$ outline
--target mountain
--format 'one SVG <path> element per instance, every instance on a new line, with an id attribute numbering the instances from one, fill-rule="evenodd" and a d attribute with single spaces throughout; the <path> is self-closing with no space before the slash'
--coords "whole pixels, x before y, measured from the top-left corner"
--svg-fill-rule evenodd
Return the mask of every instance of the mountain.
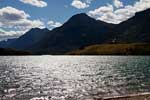
<path id="1" fill-rule="evenodd" d="M 145 10 L 140 12 L 137 12 L 134 17 L 131 18 L 126 21 L 123 22 L 114 27 L 115 30 L 113 35 L 116 36 L 113 38 L 117 41 L 115 42 L 124 43 L 135 43 L 139 42 L 137 43 L 144 42 L 150 42 L 150 9 Z"/>
<path id="2" fill-rule="evenodd" d="M 16 41 L 17 38 L 12 38 L 14 39 L 9 39 L 1 41 L 0 42 L 0 47 L 3 48 L 7 48 L 8 46 L 9 45 L 15 41 Z"/>
<path id="3" fill-rule="evenodd" d="M 122 44 L 127 43 L 125 44 L 132 43 L 150 43 L 150 9 L 147 9 L 147 10 L 136 13 L 133 17 L 119 24 L 112 24 L 106 23 L 102 21 L 96 20 L 83 13 L 72 16 L 69 20 L 60 27 L 58 27 L 50 31 L 47 29 L 42 29 L 36 28 L 32 29 L 19 38 L 12 42 L 8 43 L 7 47 L 25 51 L 31 51 L 32 53 L 39 54 L 64 54 L 68 52 L 83 48 L 87 46 L 91 46 L 97 44 L 110 44 L 115 43 Z"/>
<path id="4" fill-rule="evenodd" d="M 36 44 L 33 45 L 34 50 L 40 50 L 35 52 L 40 52 L 41 50 L 42 49 L 46 51 L 47 49 L 47 53 L 54 54 L 63 54 L 66 52 L 76 49 L 84 47 L 89 45 L 102 43 L 108 38 L 109 30 L 112 30 L 115 25 L 114 24 L 110 24 L 100 21 L 94 19 L 83 13 L 72 16 L 66 23 L 65 23 L 60 27 L 56 28 L 49 32 L 50 33 L 46 35 L 45 38 L 44 38 Z"/>
<path id="5" fill-rule="evenodd" d="M 43 29 L 38 28 L 34 28 L 32 29 L 17 39 L 9 44 L 8 47 L 11 48 L 9 47 L 21 50 L 27 50 L 34 44 L 39 41 L 45 36 L 48 31 L 49 33 L 49 30 L 47 28 Z"/>

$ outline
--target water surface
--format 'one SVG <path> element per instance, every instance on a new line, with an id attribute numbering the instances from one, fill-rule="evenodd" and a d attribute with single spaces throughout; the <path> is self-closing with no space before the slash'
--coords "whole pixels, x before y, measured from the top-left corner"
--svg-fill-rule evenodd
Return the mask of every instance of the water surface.
<path id="1" fill-rule="evenodd" d="M 150 56 L 16 56 L 1 56 L 0 59 L 0 97 L 9 100 L 82 100 L 91 99 L 95 96 L 109 96 L 116 95 L 133 94 L 137 93 L 150 92 Z"/>

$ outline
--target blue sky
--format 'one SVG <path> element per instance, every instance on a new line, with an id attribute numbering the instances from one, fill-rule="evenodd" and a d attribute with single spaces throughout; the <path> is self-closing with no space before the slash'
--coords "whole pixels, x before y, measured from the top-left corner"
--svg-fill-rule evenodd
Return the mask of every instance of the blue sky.
<path id="1" fill-rule="evenodd" d="M 0 3 L 0 8 L 7 7 L 5 6 L 10 6 L 18 9 L 23 10 L 31 16 L 31 19 L 44 19 L 46 21 L 50 20 L 57 21 L 61 22 L 62 23 L 68 19 L 73 15 L 77 14 L 78 13 L 82 13 L 82 12 L 86 13 L 91 10 L 93 10 L 101 6 L 103 6 L 107 4 L 112 4 L 113 2 L 113 0 L 93 0 L 93 2 L 91 2 L 90 7 L 83 9 L 78 9 L 72 6 L 71 5 L 71 4 L 73 0 L 42 0 L 44 1 L 48 4 L 47 5 L 46 7 L 41 7 L 43 8 L 39 7 L 33 6 L 29 4 L 25 4 L 21 2 L 18 0 L 1 0 Z M 137 0 L 121 0 L 126 4 L 132 4 Z M 84 1 L 86 0 L 81 0 Z"/>
<path id="2" fill-rule="evenodd" d="M 100 20 L 104 21 L 108 23 L 113 23 L 117 24 L 133 16 L 136 12 L 141 11 L 145 9 L 150 8 L 150 0 L 0 0 L 0 40 L 1 38 L 5 39 L 6 38 L 17 37 L 23 34 L 30 29 L 36 27 L 42 28 L 46 27 L 50 29 L 61 26 L 64 22 L 65 22 L 72 16 L 79 13 L 86 13 L 90 16 L 98 20 Z"/>

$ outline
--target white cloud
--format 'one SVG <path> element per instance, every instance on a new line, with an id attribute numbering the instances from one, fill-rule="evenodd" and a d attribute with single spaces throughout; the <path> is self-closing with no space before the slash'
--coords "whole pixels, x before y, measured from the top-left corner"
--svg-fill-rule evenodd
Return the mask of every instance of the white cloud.
<path id="1" fill-rule="evenodd" d="M 30 15 L 26 13 L 22 10 L 19 10 L 15 8 L 11 7 L 3 7 L 5 8 L 1 8 L 0 11 L 0 26 L 5 27 L 11 28 L 14 27 L 27 27 L 25 28 L 29 27 L 27 28 L 36 27 L 41 27 L 45 24 L 43 23 L 39 20 L 32 20 L 34 21 L 27 19 L 31 16 Z"/>
<path id="2" fill-rule="evenodd" d="M 93 1 L 95 0 L 85 0 L 85 2 L 89 4 Z"/>
<path id="3" fill-rule="evenodd" d="M 8 36 L 12 36 L 17 33 L 13 31 L 7 31 L 3 29 L 0 28 L 0 36 L 5 36 L 3 35 Z"/>
<path id="4" fill-rule="evenodd" d="M 62 24 L 60 22 L 48 21 L 47 23 L 50 28 L 60 27 Z"/>
<path id="5" fill-rule="evenodd" d="M 26 14 L 23 10 L 19 10 L 12 7 L 8 7 L 10 6 L 3 8 L 0 9 L 0 17 L 1 19 L 10 20 L 16 20 L 25 19 L 31 16 L 28 15 L 30 14 Z"/>
<path id="6" fill-rule="evenodd" d="M 12 7 L 3 7 L 5 8 L 1 8 L 0 11 L 0 28 L 9 29 L 8 30 L 10 31 L 3 31 L 3 33 L 2 35 L 1 33 L 0 37 L 2 37 L 3 34 L 3 38 L 4 37 L 8 36 L 12 35 L 16 36 L 20 36 L 21 35 L 27 31 L 32 28 L 39 27 L 39 28 L 43 28 L 45 27 L 44 23 L 40 20 L 39 19 L 35 20 L 30 20 L 29 17 L 30 19 L 30 15 L 26 13 L 22 10 L 17 9 Z M 0 31 L 1 31 L 2 34 L 2 32 L 2 29 Z M 18 31 L 13 31 L 16 30 Z M 8 34 L 9 32 L 9 35 Z"/>
<path id="7" fill-rule="evenodd" d="M 113 12 L 114 9 L 112 5 L 106 5 L 108 6 L 104 6 L 94 10 L 95 11 L 89 11 L 89 14 L 94 15 L 98 15 L 99 16 L 105 13 L 112 12 Z"/>
<path id="8" fill-rule="evenodd" d="M 114 10 L 114 9 L 112 5 L 106 5 L 108 6 L 104 6 L 94 10 L 95 11 L 89 11 L 89 13 L 88 14 L 93 17 L 99 20 L 101 20 L 109 22 L 114 21 L 112 22 L 116 21 L 112 19 L 115 19 L 112 17 L 117 17 L 112 13 Z"/>
<path id="9" fill-rule="evenodd" d="M 136 11 L 141 11 L 145 9 L 150 8 L 150 0 L 140 0 L 140 1 L 135 3 L 133 7 L 134 10 L 136 7 Z"/>
<path id="10" fill-rule="evenodd" d="M 47 3 L 42 0 L 19 0 L 22 2 L 26 4 L 28 4 L 38 7 L 46 7 L 47 5 Z"/>
<path id="11" fill-rule="evenodd" d="M 114 5 L 116 8 L 123 7 L 123 2 L 122 2 L 119 0 L 114 0 Z"/>
<path id="12" fill-rule="evenodd" d="M 9 39 L 12 38 L 16 38 L 20 36 L 20 34 L 21 36 L 24 31 L 11 31 L 5 30 L 0 28 L 0 41 L 5 40 L 9 38 Z"/>
<path id="13" fill-rule="evenodd" d="M 88 15 L 99 20 L 101 20 L 109 23 L 113 23 L 117 24 L 130 18 L 135 15 L 136 12 L 142 11 L 146 9 L 150 8 L 150 0 L 142 0 L 135 2 L 135 4 L 131 5 L 122 6 L 124 5 L 119 6 L 117 5 L 118 6 L 114 6 L 118 9 L 115 10 L 112 4 L 111 6 L 110 4 L 106 6 L 100 7 L 92 11 L 90 11 L 89 10 Z M 120 7 L 118 8 L 116 7 Z"/>
<path id="14" fill-rule="evenodd" d="M 71 6 L 72 6 L 78 9 L 84 9 L 90 7 L 91 2 L 95 0 L 72 0 Z"/>
<path id="15" fill-rule="evenodd" d="M 89 7 L 89 4 L 83 2 L 79 0 L 73 0 L 71 4 L 73 7 L 80 9 L 84 9 Z M 89 2 L 90 2 L 90 1 L 89 0 Z"/>

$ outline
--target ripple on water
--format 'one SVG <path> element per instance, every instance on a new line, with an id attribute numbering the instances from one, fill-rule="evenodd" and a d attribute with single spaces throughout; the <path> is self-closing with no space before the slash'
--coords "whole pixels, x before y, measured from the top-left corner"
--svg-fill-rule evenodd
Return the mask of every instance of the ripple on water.
<path id="1" fill-rule="evenodd" d="M 6 98 L 6 100 L 64 100 L 84 100 L 88 99 L 92 100 L 92 96 L 105 96 L 120 95 L 136 93 L 143 92 L 150 92 L 149 85 L 150 87 L 150 57 L 146 56 L 74 56 L 76 57 L 70 56 L 39 56 L 33 57 L 35 56 L 21 57 L 10 56 L 12 57 L 6 56 L 8 57 L 0 57 L 0 97 Z"/>

